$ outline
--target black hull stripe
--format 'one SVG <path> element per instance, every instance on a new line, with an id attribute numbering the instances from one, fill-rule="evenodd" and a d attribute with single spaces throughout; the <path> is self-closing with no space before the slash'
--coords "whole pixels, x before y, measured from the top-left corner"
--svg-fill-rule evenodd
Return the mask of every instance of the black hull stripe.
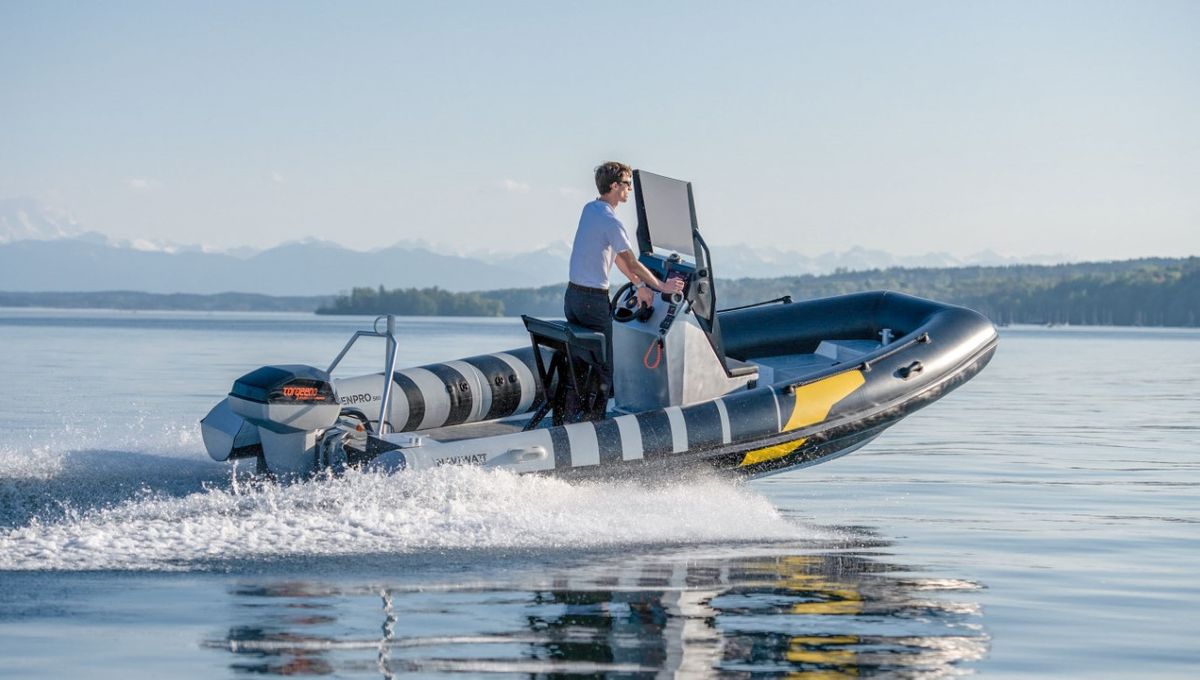
<path id="1" fill-rule="evenodd" d="M 662 409 L 654 411 L 636 414 L 643 445 L 643 454 L 645 458 L 673 453 L 673 439 L 669 417 Z"/>
<path id="2" fill-rule="evenodd" d="M 408 417 L 400 431 L 412 431 L 417 429 L 424 418 L 425 410 L 425 400 L 422 392 L 413 380 L 400 372 L 393 372 L 393 382 L 401 391 L 408 404 Z"/>
<path id="3" fill-rule="evenodd" d="M 553 427 L 549 430 L 556 469 L 570 468 L 572 463 L 570 442 L 565 427 Z"/>
<path id="4" fill-rule="evenodd" d="M 467 421 L 471 413 L 473 401 L 473 395 L 470 383 L 462 373 L 455 369 L 444 364 L 435 364 L 424 367 L 444 383 L 450 406 L 449 414 L 443 423 L 432 425 L 435 427 L 459 424 Z"/>
<path id="5" fill-rule="evenodd" d="M 490 420 L 513 415 L 521 401 L 521 386 L 519 380 L 508 363 L 492 354 L 468 358 L 463 361 L 474 367 L 482 374 L 491 393 L 491 407 L 481 419 Z"/>
<path id="6" fill-rule="evenodd" d="M 615 420 L 610 419 L 595 423 L 596 434 L 599 449 L 600 465 L 623 461 L 623 450 L 619 428 Z"/>
<path id="7" fill-rule="evenodd" d="M 482 420 L 484 415 L 491 409 L 492 389 L 485 376 L 474 366 L 464 360 L 446 361 L 446 365 L 462 374 L 465 378 L 472 396 L 470 412 L 465 422 L 476 422 Z"/>
<path id="8" fill-rule="evenodd" d="M 778 434 L 780 420 L 777 404 L 769 388 L 745 393 L 735 396 L 728 396 L 723 399 L 729 416 L 731 441 L 735 443 L 754 440 L 758 438 Z"/>
<path id="9" fill-rule="evenodd" d="M 514 409 L 514 413 L 521 413 L 529 411 L 540 400 L 541 388 L 536 367 L 530 368 L 528 362 L 511 352 L 503 352 L 493 355 L 508 366 L 509 373 L 516 382 L 514 387 L 518 388 L 518 404 Z M 532 351 L 524 353 L 532 358 Z"/>
<path id="10" fill-rule="evenodd" d="M 699 451 L 719 446 L 722 441 L 722 431 L 720 413 L 717 406 L 714 402 L 706 402 L 682 409 L 687 431 L 687 447 L 689 451 Z"/>

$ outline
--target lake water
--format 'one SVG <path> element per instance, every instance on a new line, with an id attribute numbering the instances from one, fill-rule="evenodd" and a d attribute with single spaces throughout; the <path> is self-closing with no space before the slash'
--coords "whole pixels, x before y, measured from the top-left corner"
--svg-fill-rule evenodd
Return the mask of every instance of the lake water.
<path id="1" fill-rule="evenodd" d="M 0 676 L 29 678 L 240 677 L 259 674 L 386 678 L 402 674 L 496 676 L 708 674 L 819 677 L 1198 677 L 1200 669 L 1200 331 L 1005 328 L 993 363 L 969 384 L 896 426 L 862 451 L 817 467 L 746 483 L 704 478 L 653 484 L 580 484 L 462 468 L 389 477 L 363 474 L 287 487 L 260 484 L 206 457 L 196 423 L 242 373 L 265 363 L 326 364 L 366 319 L 301 315 L 148 313 L 0 310 Z M 420 364 L 526 344 L 519 320 L 401 319 L 401 364 Z M 383 347 L 364 342 L 343 364 L 347 374 L 381 370 Z"/>

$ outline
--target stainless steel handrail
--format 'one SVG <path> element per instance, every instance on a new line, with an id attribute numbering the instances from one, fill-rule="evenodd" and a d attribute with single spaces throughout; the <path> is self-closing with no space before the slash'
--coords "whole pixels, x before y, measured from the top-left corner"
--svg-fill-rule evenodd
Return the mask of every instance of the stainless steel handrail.
<path id="1" fill-rule="evenodd" d="M 386 339 L 386 346 L 385 367 L 379 419 L 379 434 L 385 434 L 391 431 L 387 416 L 390 410 L 391 394 L 393 382 L 392 378 L 395 366 L 398 344 L 395 338 L 395 317 L 391 315 L 385 315 L 376 318 L 371 331 L 356 331 L 326 370 L 330 375 L 360 337 L 378 337 Z M 386 328 L 384 332 L 379 331 L 379 323 L 380 319 L 386 319 Z"/>
<path id="2" fill-rule="evenodd" d="M 395 339 L 395 317 L 387 314 L 386 349 L 386 356 L 384 376 L 384 382 L 381 400 L 379 423 L 379 431 L 381 435 L 389 433 L 391 429 L 387 419 L 390 409 L 391 395 L 393 383 L 393 374 L 395 366 L 397 349 L 397 343 Z"/>

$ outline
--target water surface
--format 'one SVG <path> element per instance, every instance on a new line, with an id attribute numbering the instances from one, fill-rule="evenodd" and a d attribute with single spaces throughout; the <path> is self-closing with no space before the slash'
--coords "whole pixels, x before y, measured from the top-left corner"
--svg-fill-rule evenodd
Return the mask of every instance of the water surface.
<path id="1" fill-rule="evenodd" d="M 1200 666 L 1200 591 L 1193 576 L 1200 550 L 1197 444 L 1200 440 L 1200 332 L 1178 330 L 1005 328 L 993 364 L 963 388 L 899 424 L 862 451 L 815 468 L 744 483 L 705 477 L 654 483 L 567 483 L 463 468 L 389 477 L 363 474 L 287 487 L 260 484 L 206 458 L 196 422 L 240 374 L 264 363 L 327 363 L 367 319 L 281 314 L 209 314 L 0 310 L 0 345 L 9 397 L 0 417 L 0 670 L 13 677 L 243 677 L 257 674 L 386 677 L 407 673 L 493 676 L 696 673 L 930 677 L 976 673 L 996 677 L 1192 677 Z M 419 364 L 526 344 L 519 320 L 408 319 L 400 321 L 402 365 Z M 343 363 L 347 374 L 381 369 L 383 348 L 365 341 Z"/>

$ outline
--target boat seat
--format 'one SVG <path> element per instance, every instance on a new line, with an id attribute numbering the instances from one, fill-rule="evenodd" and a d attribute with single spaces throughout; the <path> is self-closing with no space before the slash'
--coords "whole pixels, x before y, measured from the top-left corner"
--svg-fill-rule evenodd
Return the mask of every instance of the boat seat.
<path id="1" fill-rule="evenodd" d="M 547 413 L 553 411 L 552 422 L 555 426 L 603 415 L 611 388 L 604 380 L 609 348 L 604 334 L 563 320 L 548 320 L 522 315 L 522 319 L 530 336 L 545 402 L 535 412 L 525 430 L 536 428 Z M 551 350 L 552 357 L 548 367 L 544 362 L 542 348 Z"/>
<path id="2" fill-rule="evenodd" d="M 758 367 L 751 363 L 742 361 L 727 355 L 725 357 L 725 366 L 727 370 L 728 377 L 732 378 L 748 376 L 758 373 Z"/>
<path id="3" fill-rule="evenodd" d="M 548 320 L 522 315 L 522 319 L 532 338 L 543 346 L 556 350 L 570 349 L 576 358 L 601 362 L 605 361 L 607 353 L 607 344 L 604 334 L 563 320 Z"/>

